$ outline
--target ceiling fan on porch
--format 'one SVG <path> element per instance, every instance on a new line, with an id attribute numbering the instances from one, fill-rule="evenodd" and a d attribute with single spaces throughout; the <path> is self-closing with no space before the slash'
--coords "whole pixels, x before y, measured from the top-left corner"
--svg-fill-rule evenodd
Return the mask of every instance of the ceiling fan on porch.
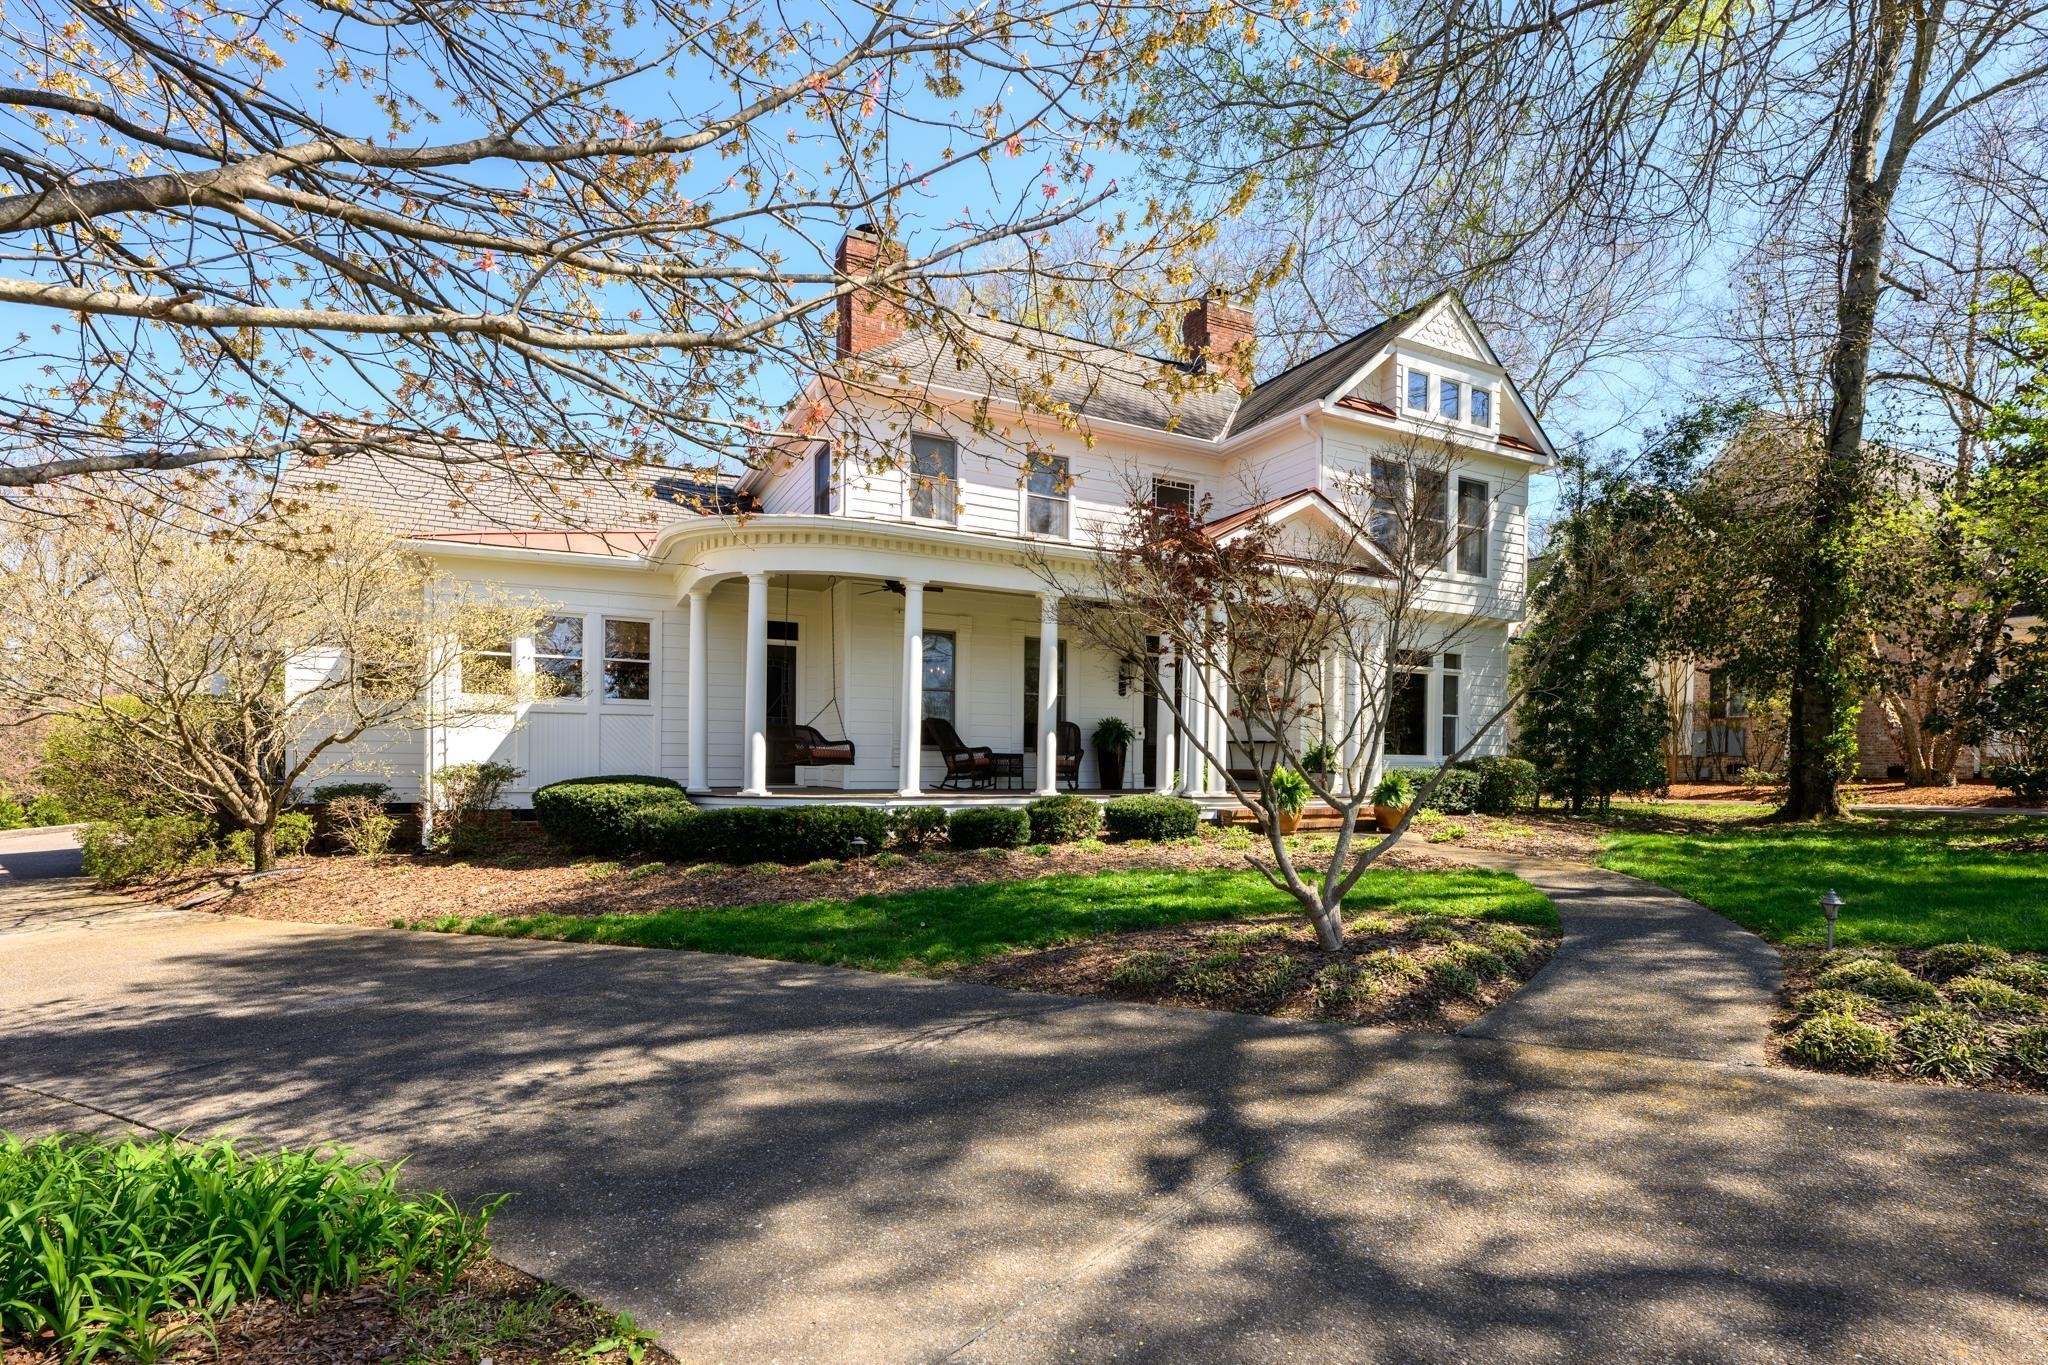
<path id="1" fill-rule="evenodd" d="M 860 595 L 874 595 L 880 591 L 900 596 L 907 596 L 905 584 L 901 580 L 887 579 L 882 581 L 879 587 L 871 588 Z M 945 590 L 943 586 L 928 586 L 923 590 L 927 593 L 941 593 Z"/>

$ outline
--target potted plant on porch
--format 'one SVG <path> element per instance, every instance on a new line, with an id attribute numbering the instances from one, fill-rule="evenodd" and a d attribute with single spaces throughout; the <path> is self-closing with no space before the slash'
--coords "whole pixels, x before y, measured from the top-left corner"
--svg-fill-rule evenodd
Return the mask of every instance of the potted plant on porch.
<path id="1" fill-rule="evenodd" d="M 1312 792 L 1311 786 L 1306 778 L 1292 769 L 1283 766 L 1275 768 L 1270 779 L 1275 818 L 1282 836 L 1293 834 L 1297 829 L 1301 814 Z"/>
<path id="2" fill-rule="evenodd" d="M 1386 773 L 1374 788 L 1371 796 L 1376 823 L 1383 832 L 1393 832 L 1406 816 L 1414 797 L 1414 781 L 1406 771 L 1396 769 Z"/>
<path id="3" fill-rule="evenodd" d="M 1121 717 L 1109 716 L 1099 720 L 1092 733 L 1092 740 L 1096 748 L 1098 760 L 1099 781 L 1102 788 L 1108 790 L 1122 790 L 1125 753 L 1136 738 L 1134 729 Z"/>
<path id="4" fill-rule="evenodd" d="M 1331 774 L 1336 766 L 1336 755 L 1334 747 L 1326 741 L 1317 741 L 1304 751 L 1302 757 L 1303 772 L 1327 788 Z"/>

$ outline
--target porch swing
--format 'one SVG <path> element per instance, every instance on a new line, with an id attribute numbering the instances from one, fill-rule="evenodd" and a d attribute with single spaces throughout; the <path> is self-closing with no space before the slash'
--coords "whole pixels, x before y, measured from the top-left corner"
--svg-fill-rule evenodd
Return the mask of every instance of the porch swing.
<path id="1" fill-rule="evenodd" d="M 830 652 L 830 696 L 807 722 L 791 725 L 786 733 L 775 737 L 782 750 L 783 764 L 792 767 L 849 766 L 856 762 L 856 746 L 849 738 L 828 739 L 814 724 L 828 710 L 834 712 L 843 737 L 845 723 L 837 695 L 836 629 L 827 627 Z M 784 619 L 789 619 L 789 584 L 785 577 Z M 836 584 L 835 579 L 828 584 L 828 596 Z"/>

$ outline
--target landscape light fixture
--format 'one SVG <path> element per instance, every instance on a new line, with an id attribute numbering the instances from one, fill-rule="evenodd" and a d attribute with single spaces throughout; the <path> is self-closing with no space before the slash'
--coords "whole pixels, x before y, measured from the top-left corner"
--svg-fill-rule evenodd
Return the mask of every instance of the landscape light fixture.
<path id="1" fill-rule="evenodd" d="M 1825 917 L 1827 925 L 1826 944 L 1828 950 L 1832 951 L 1835 945 L 1835 927 L 1842 901 L 1832 887 L 1818 900 Z"/>

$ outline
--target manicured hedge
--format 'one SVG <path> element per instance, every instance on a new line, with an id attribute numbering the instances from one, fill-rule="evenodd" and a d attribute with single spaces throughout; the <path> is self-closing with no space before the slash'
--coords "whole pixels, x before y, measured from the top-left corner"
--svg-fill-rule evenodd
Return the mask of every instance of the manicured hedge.
<path id="1" fill-rule="evenodd" d="M 668 778 L 638 775 L 618 775 L 564 780 L 536 789 L 531 802 L 539 824 L 550 837 L 578 852 L 617 853 L 632 847 L 626 836 L 627 815 L 649 805 L 688 805 L 681 785 Z"/>
<path id="2" fill-rule="evenodd" d="M 955 849 L 964 850 L 983 848 L 1011 848 L 1024 846 L 1030 840 L 1031 822 L 1024 810 L 1005 807 L 978 807 L 958 810 L 952 813 L 948 825 L 948 841 Z"/>
<path id="3" fill-rule="evenodd" d="M 1198 831 L 1200 812 L 1197 803 L 1183 798 L 1152 794 L 1121 797 L 1110 801 L 1104 808 L 1103 819 L 1108 832 L 1117 838 L 1159 840 L 1193 837 Z"/>
<path id="4" fill-rule="evenodd" d="M 639 808 L 628 817 L 626 832 L 630 848 L 673 861 L 742 864 L 764 861 L 797 864 L 823 859 L 841 859 L 881 850 L 890 828 L 889 812 L 883 809 L 814 805 L 774 808 L 697 808 L 676 804 Z M 864 850 L 855 850 L 855 839 L 866 841 Z"/>
<path id="5" fill-rule="evenodd" d="M 1535 806 L 1539 793 L 1538 775 L 1534 764 L 1522 758 L 1493 756 L 1470 760 L 1469 767 L 1479 778 L 1479 789 L 1474 809 L 1483 814 L 1509 815 Z"/>
<path id="6" fill-rule="evenodd" d="M 1417 791 L 1428 791 L 1422 799 L 1422 808 L 1447 814 L 1466 814 L 1475 811 L 1480 788 L 1479 776 L 1466 768 L 1453 767 L 1434 774 L 1425 773 L 1417 776 Z M 1431 788 L 1432 779 L 1436 784 Z"/>
<path id="7" fill-rule="evenodd" d="M 1094 837 L 1101 827 L 1101 806 L 1088 798 L 1073 794 L 1061 794 L 1034 800 L 1025 807 L 1032 842 L 1047 844 L 1068 843 Z"/>

